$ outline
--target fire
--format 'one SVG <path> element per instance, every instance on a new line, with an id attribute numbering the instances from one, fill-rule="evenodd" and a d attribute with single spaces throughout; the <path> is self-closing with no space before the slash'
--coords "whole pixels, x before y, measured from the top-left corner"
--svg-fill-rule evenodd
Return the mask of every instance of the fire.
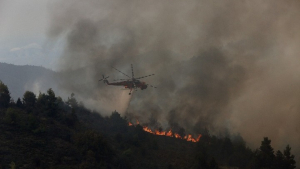
<path id="1" fill-rule="evenodd" d="M 152 130 L 146 126 L 145 127 L 144 125 L 143 130 L 150 133 L 154 134 L 156 133 L 152 132 Z"/>
<path id="2" fill-rule="evenodd" d="M 155 135 L 166 135 L 166 132 L 165 131 L 161 131 L 155 130 Z"/>
<path id="3" fill-rule="evenodd" d="M 175 133 L 174 132 L 174 137 L 177 138 L 182 139 L 182 138 L 179 134 Z"/>
<path id="4" fill-rule="evenodd" d="M 171 137 L 173 137 L 173 134 L 171 130 L 169 130 L 166 134 L 166 136 Z"/>
<path id="5" fill-rule="evenodd" d="M 170 137 L 174 137 L 178 139 L 182 139 L 188 141 L 194 142 L 198 142 L 200 139 L 202 135 L 200 133 L 196 139 L 191 136 L 193 135 L 189 134 L 183 137 L 177 133 L 173 133 L 171 129 L 170 130 L 166 132 L 167 131 L 161 131 L 157 130 L 153 131 L 148 127 L 147 126 L 143 126 L 143 130 L 146 132 L 156 135 L 158 135 Z M 129 126 L 133 126 L 133 124 L 129 122 L 128 124 Z M 140 124 L 138 120 L 137 121 L 136 125 Z"/>
<path id="6" fill-rule="evenodd" d="M 199 142 L 202 135 L 200 134 L 199 134 L 196 140 L 196 142 Z"/>

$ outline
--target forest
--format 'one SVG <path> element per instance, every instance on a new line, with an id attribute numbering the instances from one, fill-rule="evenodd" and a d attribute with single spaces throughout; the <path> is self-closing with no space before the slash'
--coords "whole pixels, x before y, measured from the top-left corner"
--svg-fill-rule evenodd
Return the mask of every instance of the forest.
<path id="1" fill-rule="evenodd" d="M 271 139 L 267 137 L 262 138 L 260 147 L 254 150 L 249 148 L 241 136 L 233 138 L 225 136 L 221 137 L 210 134 L 209 129 L 204 129 L 200 140 L 196 143 L 189 141 L 168 137 L 151 134 L 144 131 L 141 125 L 129 126 L 127 118 L 122 116 L 114 110 L 109 117 L 102 117 L 100 113 L 86 108 L 83 103 L 76 100 L 76 95 L 72 93 L 68 99 L 64 100 L 56 94 L 51 88 L 45 93 L 40 93 L 37 95 L 30 91 L 26 91 L 22 98 L 18 98 L 16 101 L 11 98 L 9 88 L 0 80 L 0 169 L 37 168 L 52 168 L 59 169 L 76 168 L 85 169 L 92 168 L 115 169 L 223 169 L 235 168 L 256 169 L 264 168 L 265 169 L 292 169 L 296 168 L 295 156 L 291 153 L 291 148 L 288 144 L 285 149 L 275 151 L 271 145 Z"/>

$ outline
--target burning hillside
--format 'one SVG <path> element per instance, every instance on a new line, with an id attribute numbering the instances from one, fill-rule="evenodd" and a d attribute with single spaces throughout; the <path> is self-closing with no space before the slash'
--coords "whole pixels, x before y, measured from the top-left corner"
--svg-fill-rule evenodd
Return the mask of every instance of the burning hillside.
<path id="1" fill-rule="evenodd" d="M 190 134 L 183 136 L 177 133 L 172 132 L 172 130 L 171 129 L 167 131 L 163 131 L 159 129 L 155 129 L 153 130 L 151 129 L 147 126 L 144 125 L 142 126 L 144 131 L 152 134 L 162 136 L 173 137 L 178 139 L 182 139 L 188 141 L 194 142 L 198 142 L 200 139 L 202 135 L 200 133 L 197 138 L 195 138 Z M 128 122 L 128 126 L 136 126 L 134 125 L 130 122 Z M 135 125 L 140 125 L 138 121 L 137 120 L 137 124 Z"/>

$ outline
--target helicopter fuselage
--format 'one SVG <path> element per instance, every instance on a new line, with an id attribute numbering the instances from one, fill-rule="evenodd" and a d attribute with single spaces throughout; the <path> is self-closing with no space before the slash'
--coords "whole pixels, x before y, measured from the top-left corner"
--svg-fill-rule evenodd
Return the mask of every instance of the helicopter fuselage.
<path id="1" fill-rule="evenodd" d="M 139 80 L 138 79 L 146 78 L 147 77 L 152 76 L 155 74 L 151 74 L 149 75 L 136 78 L 134 76 L 133 67 L 131 63 L 131 71 L 132 75 L 131 77 L 128 75 L 117 69 L 113 67 L 111 67 L 115 69 L 115 70 L 128 77 L 128 79 L 124 79 L 114 80 L 119 82 L 113 82 L 111 83 L 106 79 L 110 76 L 104 77 L 106 76 L 102 75 L 103 78 L 98 81 L 102 81 L 108 85 L 120 86 L 124 86 L 126 88 L 124 89 L 129 89 L 130 91 L 129 95 L 131 95 L 131 91 L 133 90 L 137 90 L 137 88 L 140 88 L 142 90 L 146 89 L 148 86 L 155 88 L 157 87 L 147 84 L 146 83 Z"/>

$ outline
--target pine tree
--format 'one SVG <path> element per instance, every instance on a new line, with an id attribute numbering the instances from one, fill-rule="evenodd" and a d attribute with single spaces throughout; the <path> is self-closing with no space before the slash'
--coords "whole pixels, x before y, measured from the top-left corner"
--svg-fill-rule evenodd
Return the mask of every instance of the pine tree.
<path id="1" fill-rule="evenodd" d="M 18 108 L 22 108 L 23 106 L 23 104 L 20 98 L 19 97 L 16 103 L 16 105 Z"/>
<path id="2" fill-rule="evenodd" d="M 33 92 L 29 91 L 26 91 L 23 96 L 23 104 L 24 104 L 26 108 L 31 108 L 35 107 L 36 102 L 37 98 L 36 100 L 36 96 Z"/>
<path id="3" fill-rule="evenodd" d="M 284 151 L 284 155 L 283 153 L 284 157 L 284 168 L 287 169 L 293 169 L 297 167 L 295 165 L 296 163 L 294 159 L 295 156 L 293 155 L 291 155 L 291 147 L 288 145 L 287 145 L 285 150 Z"/>
<path id="4" fill-rule="evenodd" d="M 274 168 L 279 169 L 285 169 L 284 164 L 284 156 L 280 150 L 279 149 L 276 153 L 275 161 L 274 165 L 275 164 Z"/>
<path id="5" fill-rule="evenodd" d="M 10 100 L 11 99 L 9 91 L 7 86 L 0 80 L 0 108 L 7 108 L 9 106 Z"/>
<path id="6" fill-rule="evenodd" d="M 75 95 L 73 92 L 71 95 L 71 98 L 68 97 L 68 99 L 66 103 L 70 106 L 74 108 L 78 107 L 78 103 L 75 97 Z"/>
<path id="7" fill-rule="evenodd" d="M 56 102 L 56 98 L 57 99 L 53 90 L 51 89 L 53 88 L 51 88 L 47 90 L 47 94 L 49 95 L 46 95 L 47 97 L 46 107 L 48 116 L 55 117 L 57 116 L 58 108 L 58 103 Z"/>
<path id="8" fill-rule="evenodd" d="M 265 137 L 261 144 L 257 157 L 258 166 L 261 168 L 269 168 L 273 166 L 274 161 L 275 157 L 273 148 L 271 146 L 271 140 L 268 139 L 268 137 Z"/>

